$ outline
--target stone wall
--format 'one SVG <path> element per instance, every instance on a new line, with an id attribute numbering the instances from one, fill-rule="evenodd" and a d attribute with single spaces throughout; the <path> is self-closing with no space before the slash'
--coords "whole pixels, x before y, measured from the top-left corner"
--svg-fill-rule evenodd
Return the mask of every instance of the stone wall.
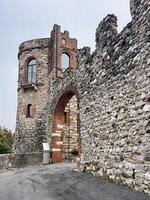
<path id="1" fill-rule="evenodd" d="M 60 98 L 69 91 L 78 91 L 78 99 L 80 112 L 80 132 L 82 153 L 81 156 L 81 168 L 92 171 L 96 175 L 122 182 L 140 191 L 150 193 L 150 144 L 149 127 L 150 95 L 149 91 L 150 87 L 150 55 L 149 51 L 150 43 L 150 34 L 148 12 L 149 14 L 149 1 L 145 0 L 140 2 L 137 6 L 131 7 L 133 20 L 117 35 L 117 18 L 113 15 L 108 15 L 99 25 L 96 32 L 96 49 L 90 56 L 88 47 L 79 50 L 78 68 L 75 74 L 69 70 L 65 70 L 63 79 L 55 81 L 51 78 L 54 75 L 50 75 L 50 84 L 51 90 L 47 107 L 49 111 L 48 120 L 48 127 L 50 133 L 52 131 L 54 110 Z"/>
<path id="2" fill-rule="evenodd" d="M 17 154 L 1 154 L 0 157 L 0 170 L 10 169 L 15 168 L 20 168 L 29 166 L 38 165 L 42 163 L 42 153 L 40 153 L 36 152 L 36 153 Z"/>

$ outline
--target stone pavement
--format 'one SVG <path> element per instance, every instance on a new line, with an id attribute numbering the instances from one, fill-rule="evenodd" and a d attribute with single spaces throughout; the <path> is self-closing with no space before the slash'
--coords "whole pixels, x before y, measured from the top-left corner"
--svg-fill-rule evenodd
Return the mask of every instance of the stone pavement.
<path id="1" fill-rule="evenodd" d="M 89 176 L 85 174 L 77 172 L 73 170 L 75 164 L 69 164 L 63 163 L 61 164 L 56 164 L 47 166 L 31 167 L 10 171 L 0 173 L 0 200 L 150 200 L 150 197 L 142 193 L 137 192 L 129 190 L 128 188 L 104 181 L 97 177 Z"/>

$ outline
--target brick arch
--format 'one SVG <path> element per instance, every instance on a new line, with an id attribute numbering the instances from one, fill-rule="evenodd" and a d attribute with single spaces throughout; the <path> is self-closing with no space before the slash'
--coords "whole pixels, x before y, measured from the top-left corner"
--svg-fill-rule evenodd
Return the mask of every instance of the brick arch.
<path id="1" fill-rule="evenodd" d="M 75 95 L 77 97 L 78 107 L 79 110 L 79 94 L 77 88 L 71 85 L 68 86 L 56 97 L 54 101 L 55 101 L 54 109 L 53 118 L 53 130 L 55 131 L 56 128 L 57 130 L 55 121 L 60 118 L 59 116 L 61 115 L 70 99 Z"/>
<path id="2" fill-rule="evenodd" d="M 71 60 L 72 58 L 72 54 L 69 50 L 64 48 L 61 52 L 61 56 L 63 54 L 67 54 Z"/>
<path id="3" fill-rule="evenodd" d="M 55 101 L 52 120 L 52 127 L 53 131 L 52 131 L 54 135 L 52 135 L 52 161 L 53 163 L 62 162 L 63 160 L 63 152 L 61 151 L 56 152 L 54 151 L 53 153 L 53 149 L 57 150 L 60 149 L 62 150 L 62 143 L 60 142 L 63 142 L 63 126 L 62 126 L 64 122 L 64 111 L 67 104 L 74 95 L 76 96 L 77 100 L 77 110 L 79 110 L 79 94 L 77 88 L 71 85 L 67 86 L 54 100 Z M 79 154 L 81 153 L 81 149 L 80 132 L 80 119 L 79 112 L 77 112 L 77 124 L 78 142 L 78 146 Z M 59 143 L 59 145 L 56 144 Z"/>

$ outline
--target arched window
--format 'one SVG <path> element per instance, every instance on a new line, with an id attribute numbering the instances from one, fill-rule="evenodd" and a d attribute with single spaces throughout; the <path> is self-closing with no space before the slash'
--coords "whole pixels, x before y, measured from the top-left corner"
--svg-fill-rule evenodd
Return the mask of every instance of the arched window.
<path id="1" fill-rule="evenodd" d="M 70 64 L 70 58 L 68 54 L 66 53 L 62 53 L 61 60 L 61 66 L 63 70 L 67 70 L 65 69 L 69 68 Z"/>
<path id="2" fill-rule="evenodd" d="M 35 83 L 36 83 L 36 61 L 37 60 L 33 59 L 28 62 L 27 71 L 27 80 L 28 84 Z"/>
<path id="3" fill-rule="evenodd" d="M 32 117 L 32 106 L 33 105 L 29 104 L 27 106 L 27 117 Z"/>
<path id="4" fill-rule="evenodd" d="M 62 44 L 65 45 L 66 44 L 66 40 L 63 38 L 62 40 Z"/>

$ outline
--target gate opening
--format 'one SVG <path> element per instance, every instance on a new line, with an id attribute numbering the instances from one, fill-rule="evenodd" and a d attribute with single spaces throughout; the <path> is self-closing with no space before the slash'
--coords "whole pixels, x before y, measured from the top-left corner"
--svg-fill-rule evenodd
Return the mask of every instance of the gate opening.
<path id="1" fill-rule="evenodd" d="M 75 157 L 80 156 L 81 150 L 80 146 L 79 121 L 79 104 L 78 99 L 75 93 L 68 91 L 60 98 L 56 106 L 54 114 L 53 130 L 52 141 L 52 163 L 57 163 L 62 162 L 68 160 L 73 160 Z"/>

